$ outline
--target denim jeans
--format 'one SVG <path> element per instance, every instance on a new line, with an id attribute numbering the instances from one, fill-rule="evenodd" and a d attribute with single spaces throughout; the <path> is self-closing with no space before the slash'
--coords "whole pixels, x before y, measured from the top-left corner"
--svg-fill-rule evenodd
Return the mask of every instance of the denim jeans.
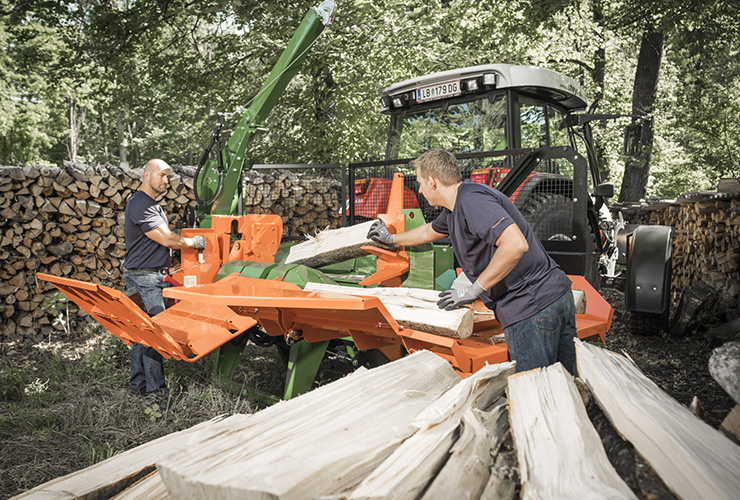
<path id="1" fill-rule="evenodd" d="M 575 306 L 572 291 L 568 290 L 565 294 L 551 304 L 532 316 L 507 327 L 504 330 L 507 347 L 511 359 L 516 361 L 517 372 L 548 366 L 560 361 L 563 365 L 573 376 L 577 376 L 577 372 L 574 339 L 577 335 L 575 323 Z"/>
<path id="2" fill-rule="evenodd" d="M 131 391 L 137 393 L 144 392 L 148 393 L 166 388 L 163 365 L 163 358 L 155 349 L 134 343 L 131 349 L 131 364 L 130 387 Z M 162 289 L 171 285 L 163 281 L 163 274 L 155 271 L 133 270 L 124 270 L 124 279 L 128 293 L 138 292 L 147 312 L 151 317 L 165 310 L 165 303 L 162 293 Z"/>

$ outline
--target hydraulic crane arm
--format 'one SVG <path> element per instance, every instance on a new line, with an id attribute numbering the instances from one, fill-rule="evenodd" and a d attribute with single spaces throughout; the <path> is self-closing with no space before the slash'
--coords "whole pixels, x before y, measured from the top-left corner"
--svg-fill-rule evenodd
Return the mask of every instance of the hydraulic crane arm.
<path id="1" fill-rule="evenodd" d="M 309 10 L 259 92 L 242 115 L 241 119 L 219 158 L 202 162 L 194 183 L 195 192 L 200 204 L 199 211 L 203 219 L 210 214 L 217 215 L 232 215 L 236 213 L 239 185 L 246 154 L 252 135 L 261 128 L 270 112 L 306 57 L 308 50 L 325 28 L 333 22 L 337 4 L 330 0 L 326 0 Z M 214 133 L 214 141 L 218 141 L 219 126 Z"/>

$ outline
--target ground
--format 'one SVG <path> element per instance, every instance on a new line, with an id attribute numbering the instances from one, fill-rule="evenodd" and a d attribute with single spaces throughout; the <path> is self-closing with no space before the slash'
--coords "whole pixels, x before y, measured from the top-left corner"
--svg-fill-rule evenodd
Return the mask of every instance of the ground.
<path id="1" fill-rule="evenodd" d="M 65 341 L 46 342 L 35 346 L 0 346 L 0 461 L 0 498 L 15 495 L 53 478 L 73 472 L 140 444 L 222 414 L 251 413 L 263 407 L 250 394 L 256 390 L 280 395 L 286 366 L 275 350 L 248 346 L 232 384 L 223 384 L 211 378 L 211 358 L 194 363 L 167 361 L 165 367 L 172 394 L 165 398 L 147 399 L 132 395 L 127 391 L 128 350 L 121 342 L 107 334 L 96 323 L 87 323 Z M 600 292 L 615 308 L 613 326 L 607 334 L 606 348 L 629 355 L 643 372 L 682 404 L 689 406 L 696 395 L 703 406 L 707 423 L 716 429 L 735 404 L 709 375 L 708 362 L 713 347 L 701 333 L 677 339 L 662 333 L 652 337 L 634 337 L 628 331 L 628 317 L 623 307 L 623 294 L 614 288 L 605 288 Z"/>

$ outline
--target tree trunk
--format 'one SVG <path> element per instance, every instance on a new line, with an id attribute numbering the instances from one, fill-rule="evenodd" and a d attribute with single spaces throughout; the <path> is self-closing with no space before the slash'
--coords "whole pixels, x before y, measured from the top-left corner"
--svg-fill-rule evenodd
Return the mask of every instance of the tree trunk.
<path id="1" fill-rule="evenodd" d="M 127 164 L 127 142 L 125 137 L 125 133 L 123 119 L 121 112 L 119 108 L 116 115 L 116 121 L 117 135 L 119 150 L 119 161 L 123 164 Z"/>
<path id="2" fill-rule="evenodd" d="M 654 118 L 653 114 L 656 97 L 660 66 L 662 57 L 665 34 L 657 32 L 645 32 L 643 35 L 634 82 L 632 114 L 641 118 L 633 118 L 633 123 L 641 123 L 639 142 L 640 146 L 637 156 L 627 158 L 623 181 L 619 196 L 619 201 L 637 201 L 644 198 L 653 154 L 654 124 Z"/>
<path id="3" fill-rule="evenodd" d="M 594 55 L 594 65 L 592 76 L 597 89 L 594 96 L 594 102 L 600 101 L 604 98 L 606 61 L 605 40 L 603 33 L 599 32 L 599 43 Z M 606 149 L 603 141 L 594 139 L 594 143 L 600 176 L 602 180 L 608 179 L 610 171 L 607 159 Z M 593 4 L 593 21 L 599 29 L 604 29 L 603 0 L 595 0 Z M 602 120 L 594 123 L 594 129 L 598 131 L 603 135 L 606 131 L 606 120 Z"/>
<path id="4" fill-rule="evenodd" d="M 81 142 L 80 135 L 80 131 L 84 122 L 85 116 L 85 109 L 79 107 L 75 98 L 71 96 L 68 99 L 69 136 L 68 155 L 70 161 L 74 162 Z"/>
<path id="5" fill-rule="evenodd" d="M 108 148 L 107 136 L 106 129 L 106 123 L 102 105 L 98 106 L 99 117 L 99 121 L 102 141 L 104 159 L 107 161 L 110 159 Z"/>

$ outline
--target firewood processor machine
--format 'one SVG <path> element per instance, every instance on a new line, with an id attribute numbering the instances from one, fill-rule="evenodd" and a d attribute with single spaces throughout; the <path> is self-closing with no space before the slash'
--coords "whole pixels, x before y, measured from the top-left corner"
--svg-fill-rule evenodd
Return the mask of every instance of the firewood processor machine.
<path id="1" fill-rule="evenodd" d="M 219 146 L 214 161 L 204 154 L 194 180 L 201 227 L 181 229 L 182 237 L 205 236 L 205 250 L 181 249 L 181 269 L 171 277 L 182 286 L 164 289 L 164 295 L 176 303 L 151 318 L 125 293 L 105 286 L 41 273 L 37 277 L 50 282 L 125 344 L 138 343 L 152 347 L 165 357 L 192 363 L 216 350 L 215 371 L 230 380 L 248 341 L 263 346 L 280 345 L 289 359 L 284 394 L 285 400 L 310 390 L 328 349 L 339 344 L 353 366 L 378 364 L 424 348 L 446 359 L 463 377 L 490 363 L 499 363 L 509 359 L 500 324 L 488 314 L 475 323 L 473 336 L 463 339 L 450 338 L 399 326 L 378 297 L 303 291 L 307 282 L 333 283 L 354 286 L 408 286 L 433 289 L 448 289 L 455 274 L 452 248 L 448 245 L 409 247 L 388 251 L 371 246 L 365 247 L 375 268 L 373 274 L 358 282 L 335 279 L 324 270 L 275 262 L 281 247 L 283 229 L 281 216 L 265 214 L 239 215 L 243 165 L 250 138 L 264 126 L 264 121 L 318 36 L 334 20 L 335 4 L 328 0 L 309 10 L 255 99 L 245 111 L 223 151 Z M 614 311 L 582 275 L 569 274 L 574 289 L 584 290 L 587 310 L 575 316 L 579 338 L 599 337 L 603 342 Z M 424 224 L 424 216 L 420 208 L 404 208 L 403 174 L 395 173 L 383 218 L 394 233 Z M 219 144 L 220 125 L 215 129 L 211 146 Z"/>

